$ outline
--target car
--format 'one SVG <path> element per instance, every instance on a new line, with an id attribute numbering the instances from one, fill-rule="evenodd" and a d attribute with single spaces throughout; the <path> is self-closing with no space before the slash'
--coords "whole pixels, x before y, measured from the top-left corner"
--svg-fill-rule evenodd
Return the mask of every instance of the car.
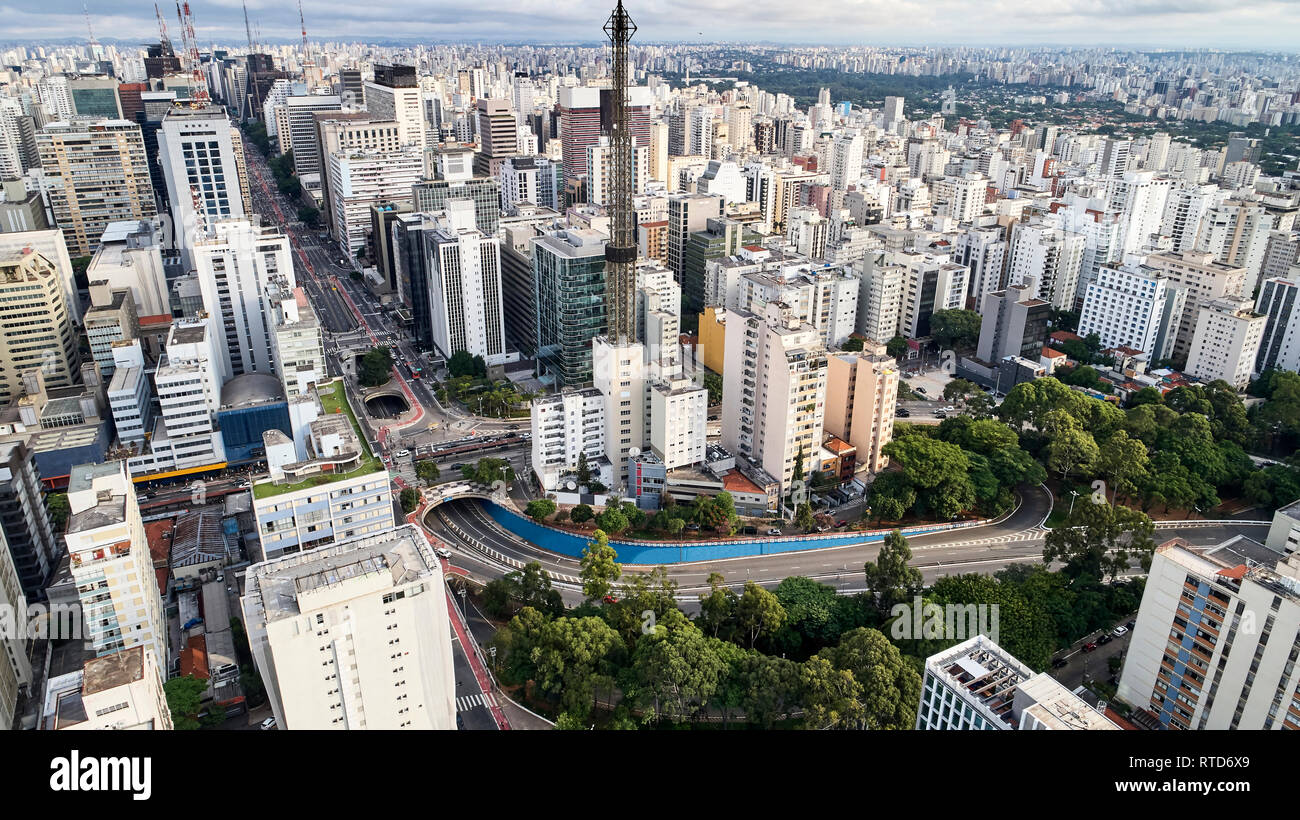
<path id="1" fill-rule="evenodd" d="M 922 395 L 928 395 L 926 390 L 922 387 L 915 387 L 914 391 Z"/>
<path id="2" fill-rule="evenodd" d="M 941 408 L 946 412 L 955 412 L 956 410 L 955 406 L 951 405 Z"/>
<path id="3" fill-rule="evenodd" d="M 1130 630 L 1125 626 L 1118 626 L 1113 630 L 1112 635 L 1116 637 L 1119 637 L 1127 633 Z"/>
<path id="4" fill-rule="evenodd" d="M 845 519 L 840 519 L 842 520 L 837 521 L 835 525 L 836 528 L 843 528 L 848 526 L 849 522 Z"/>
<path id="5" fill-rule="evenodd" d="M 1052 668 L 1057 669 L 1061 668 L 1067 665 L 1067 660 L 1063 658 L 1057 658 L 1052 661 Z"/>
<path id="6" fill-rule="evenodd" d="M 1090 652 L 1096 650 L 1098 647 L 1097 643 L 1089 642 L 1083 646 L 1082 651 L 1085 652 Z"/>
<path id="7" fill-rule="evenodd" d="M 905 408 L 897 408 L 896 413 L 897 417 L 907 418 L 911 416 L 911 412 Z"/>
<path id="8" fill-rule="evenodd" d="M 779 536 L 783 533 L 779 528 L 771 528 L 766 531 L 767 536 Z"/>
<path id="9" fill-rule="evenodd" d="M 411 451 L 407 449 L 396 451 L 395 456 L 400 457 L 406 457 L 410 455 Z"/>
<path id="10" fill-rule="evenodd" d="M 615 604 L 619 600 L 614 596 L 608 594 L 602 597 L 602 602 L 606 604 Z"/>
<path id="11" fill-rule="evenodd" d="M 1127 629 L 1131 630 L 1134 629 L 1135 625 L 1135 620 L 1129 620 L 1126 625 Z"/>
<path id="12" fill-rule="evenodd" d="M 685 525 L 685 529 L 689 531 L 699 531 L 701 526 L 697 523 L 693 522 Z"/>
<path id="13" fill-rule="evenodd" d="M 259 726 L 261 730 L 269 730 L 276 729 L 278 724 L 275 717 L 269 717 L 260 722 Z"/>
<path id="14" fill-rule="evenodd" d="M 820 533 L 830 531 L 831 527 L 827 525 L 820 525 L 816 527 L 816 531 Z"/>
<path id="15" fill-rule="evenodd" d="M 465 465 L 461 463 L 456 463 L 451 465 L 450 469 L 454 470 L 458 470 L 462 469 Z"/>
<path id="16" fill-rule="evenodd" d="M 947 418 L 947 412 L 941 409 L 939 409 L 934 411 L 933 415 L 937 418 Z"/>
<path id="17" fill-rule="evenodd" d="M 439 547 L 434 550 L 436 555 L 441 558 L 446 559 L 452 558 L 452 552 L 448 549 L 443 547 Z"/>
<path id="18" fill-rule="evenodd" d="M 1109 634 L 1104 634 L 1098 639 L 1097 644 L 1104 645 L 1109 643 L 1114 640 L 1113 636 Z"/>

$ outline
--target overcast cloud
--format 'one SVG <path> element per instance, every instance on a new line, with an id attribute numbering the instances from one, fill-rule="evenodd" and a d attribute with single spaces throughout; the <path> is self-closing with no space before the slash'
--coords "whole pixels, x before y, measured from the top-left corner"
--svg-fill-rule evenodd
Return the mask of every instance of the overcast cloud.
<path id="1" fill-rule="evenodd" d="M 877 45 L 960 44 L 1048 44 L 1236 48 L 1296 51 L 1300 19 L 1300 0 L 873 0 L 631 0 L 626 5 L 640 29 L 636 41 L 768 41 Z M 401 0 L 386 2 L 303 0 L 308 31 L 312 40 L 367 40 L 396 39 L 581 42 L 598 40 L 612 0 Z M 55 0 L 6 5 L 0 0 L 0 40 L 37 41 L 86 35 L 81 1 Z M 96 37 L 156 41 L 157 25 L 152 2 L 91 2 L 87 3 Z M 199 43 L 240 44 L 246 41 L 240 0 L 194 0 L 191 4 Z M 248 0 L 249 16 L 265 38 L 299 38 L 297 4 L 283 0 Z M 174 0 L 163 0 L 162 7 L 172 38 L 179 39 Z"/>

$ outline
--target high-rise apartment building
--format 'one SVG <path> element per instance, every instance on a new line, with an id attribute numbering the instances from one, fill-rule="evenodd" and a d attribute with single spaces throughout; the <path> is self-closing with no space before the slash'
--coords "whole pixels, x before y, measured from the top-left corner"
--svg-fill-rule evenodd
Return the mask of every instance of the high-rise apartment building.
<path id="1" fill-rule="evenodd" d="M 41 726 L 45 730 L 148 730 L 171 731 L 174 727 L 163 684 L 163 671 L 154 652 L 147 646 L 138 645 L 86 661 L 81 669 L 51 678 L 47 681 Z"/>
<path id="2" fill-rule="evenodd" d="M 28 651 L 29 643 L 22 634 L 16 634 L 12 628 L 0 633 L 0 727 L 7 728 L 13 726 L 20 688 L 32 684 L 32 671 Z M 16 626 L 25 622 L 29 611 L 25 595 L 4 537 L 0 537 L 0 605 L 6 613 L 12 613 L 8 623 Z"/>
<path id="3" fill-rule="evenodd" d="M 1047 339 L 1048 323 L 1052 308 L 1049 303 L 1037 297 L 1036 283 L 1031 279 L 1027 282 L 986 294 L 980 310 L 982 321 L 977 347 L 977 357 L 985 363 L 996 364 L 1011 355 L 1036 361 Z"/>
<path id="4" fill-rule="evenodd" d="M 1119 681 L 1118 698 L 1151 715 L 1166 729 L 1300 729 L 1300 676 L 1295 664 L 1300 651 L 1300 561 L 1293 555 L 1286 558 L 1240 536 L 1217 546 L 1195 547 L 1179 538 L 1161 545 L 1154 553 L 1137 619 Z"/>
<path id="5" fill-rule="evenodd" d="M 1080 271 L 1082 266 L 1085 241 L 1082 235 L 1032 223 L 1017 223 L 1012 229 L 1007 279 L 1009 285 L 1021 284 L 1030 276 L 1038 283 L 1038 297 L 1050 303 L 1059 310 L 1073 310 Z"/>
<path id="6" fill-rule="evenodd" d="M 1174 344 L 1173 358 L 1176 365 L 1185 365 L 1188 359 L 1201 308 L 1216 300 L 1241 298 L 1246 278 L 1246 269 L 1217 261 L 1210 253 L 1173 252 L 1148 255 L 1145 264 L 1163 273 L 1171 282 L 1187 288 L 1187 295 Z"/>
<path id="7" fill-rule="evenodd" d="M 70 510 L 65 538 L 70 558 L 70 570 L 80 598 L 86 639 L 99 657 L 140 646 L 159 659 L 169 658 L 167 629 L 162 603 L 134 487 L 125 460 L 99 464 L 85 464 L 74 467 L 69 478 L 67 497 Z"/>
<path id="8" fill-rule="evenodd" d="M 899 375 L 896 359 L 887 355 L 884 343 L 868 341 L 860 353 L 832 353 L 827 358 L 825 431 L 847 442 L 855 448 L 857 463 L 875 474 L 888 466 L 889 460 L 882 450 L 892 439 Z"/>
<path id="9" fill-rule="evenodd" d="M 0 325 L 9 328 L 22 328 L 22 333 L 9 333 L 0 339 L 0 402 L 7 403 L 18 396 L 22 391 L 21 375 L 30 370 L 40 370 L 50 388 L 70 387 L 80 364 L 76 335 L 69 307 L 65 301 L 62 275 L 49 258 L 29 246 L 19 251 L 0 250 Z"/>
<path id="10" fill-rule="evenodd" d="M 1207 382 L 1221 379 L 1240 391 L 1244 390 L 1249 383 L 1269 317 L 1254 311 L 1252 302 L 1248 300 L 1222 299 L 1200 306 L 1198 319 L 1184 370 L 1189 375 Z"/>
<path id="11" fill-rule="evenodd" d="M 1088 284 L 1078 325 L 1078 335 L 1085 337 L 1096 333 L 1103 348 L 1125 347 L 1147 353 L 1153 361 L 1171 358 L 1187 295 L 1186 287 L 1174 284 L 1158 270 L 1144 266 L 1126 266 L 1106 265 L 1101 268 L 1095 281 Z"/>
<path id="12" fill-rule="evenodd" d="M 186 263 L 191 263 L 190 251 L 197 236 L 204 234 L 209 226 L 221 219 L 247 217 L 248 183 L 242 152 L 242 141 L 222 106 L 196 108 L 174 106 L 165 114 L 158 134 L 159 156 L 163 168 L 171 210 L 173 241 L 185 254 Z"/>
<path id="13" fill-rule="evenodd" d="M 250 567 L 242 604 L 251 650 L 279 726 L 285 729 L 455 729 L 455 690 L 447 594 L 440 562 L 420 528 L 406 525 L 307 552 L 285 556 Z"/>
<path id="14" fill-rule="evenodd" d="M 586 151 L 588 146 L 597 143 L 601 135 L 610 134 L 610 88 L 585 87 L 563 87 L 559 89 L 560 126 L 564 175 L 565 182 L 579 178 L 586 170 Z M 627 92 L 627 114 L 629 131 L 637 146 L 650 146 L 650 115 L 653 96 L 647 87 L 628 87 Z"/>
<path id="15" fill-rule="evenodd" d="M 427 144 L 426 129 L 419 83 L 414 66 L 376 64 L 374 68 L 374 81 L 364 83 L 364 95 L 366 110 L 377 119 L 396 122 L 398 126 L 398 135 L 402 145 L 414 147 L 418 155 L 423 158 Z"/>
<path id="16" fill-rule="evenodd" d="M 76 256 L 86 256 L 95 251 L 107 225 L 122 220 L 137 220 L 153 216 L 156 210 L 140 125 L 118 119 L 75 119 L 70 121 L 51 123 L 41 130 L 37 140 L 45 186 L 56 222 L 63 231 L 69 252 Z"/>
<path id="17" fill-rule="evenodd" d="M 725 344 L 728 360 L 724 373 L 723 417 L 729 420 L 723 428 L 723 446 L 737 455 L 746 457 L 778 480 L 783 495 L 790 489 L 795 461 L 802 452 L 805 475 L 810 475 L 816 466 L 813 462 L 821 443 L 825 403 L 827 356 L 820 332 L 811 325 L 800 322 L 790 309 L 778 303 L 769 303 L 762 316 L 743 311 L 728 311 Z"/>
<path id="18" fill-rule="evenodd" d="M 531 466 L 544 490 L 551 491 L 560 486 L 560 479 L 565 475 L 574 473 L 584 457 L 592 474 L 608 487 L 613 480 L 611 466 L 605 458 L 605 398 L 599 389 L 589 387 L 564 389 L 556 393 L 536 398 L 531 405 Z"/>
<path id="19" fill-rule="evenodd" d="M 1300 372 L 1300 276 L 1288 279 L 1272 278 L 1263 280 L 1255 307 L 1255 311 L 1268 317 L 1254 369 L 1257 374 L 1269 368 Z"/>
<path id="20" fill-rule="evenodd" d="M 409 197 L 413 187 L 422 177 L 425 160 L 422 149 L 411 145 L 395 150 L 369 149 L 355 149 L 335 151 L 326 159 L 330 205 L 331 233 L 337 243 L 353 255 L 367 246 L 367 230 L 370 225 L 370 208 L 375 204 Z"/>
<path id="21" fill-rule="evenodd" d="M 472 207 L 452 207 L 435 217 L 437 225 L 430 240 L 427 276 L 432 345 L 446 357 L 465 351 L 483 358 L 490 367 L 505 362 L 505 344 L 499 238 L 485 235 L 475 227 Z M 455 206 L 469 206 L 465 201 L 450 203 Z"/>
<path id="22" fill-rule="evenodd" d="M 0 563 L 7 563 L 11 570 L 16 577 L 22 595 L 30 602 L 44 600 L 46 583 L 57 566 L 63 551 L 61 542 L 56 536 L 49 515 L 34 452 L 20 441 L 0 442 L 0 530 L 4 543 Z"/>

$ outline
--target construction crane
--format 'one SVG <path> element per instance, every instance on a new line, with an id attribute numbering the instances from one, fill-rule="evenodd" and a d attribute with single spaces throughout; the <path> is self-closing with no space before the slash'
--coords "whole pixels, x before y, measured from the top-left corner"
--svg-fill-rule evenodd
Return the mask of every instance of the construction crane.
<path id="1" fill-rule="evenodd" d="M 256 49 L 251 27 L 249 21 L 246 2 L 242 2 L 243 14 L 246 28 L 246 32 L 248 43 L 248 49 L 250 54 L 255 53 Z"/>
<path id="2" fill-rule="evenodd" d="M 171 56 L 175 53 L 168 34 L 164 17 L 161 12 L 156 2 L 155 4 L 155 10 L 159 26 L 160 40 L 160 51 L 163 56 Z"/>
<path id="3" fill-rule="evenodd" d="M 208 87 L 202 71 L 197 43 L 195 35 L 189 2 L 177 2 L 177 9 L 181 27 L 183 58 L 191 75 L 190 107 L 195 109 L 207 107 L 211 101 Z"/>

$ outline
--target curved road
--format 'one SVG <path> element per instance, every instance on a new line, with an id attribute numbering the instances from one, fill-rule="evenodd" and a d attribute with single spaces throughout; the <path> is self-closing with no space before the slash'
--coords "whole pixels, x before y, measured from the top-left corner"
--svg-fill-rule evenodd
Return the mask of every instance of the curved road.
<path id="1" fill-rule="evenodd" d="M 1050 498 L 1041 487 L 1025 492 L 1020 507 L 1005 520 L 976 528 L 908 537 L 913 554 L 912 565 L 920 569 L 927 584 L 947 575 L 970 573 L 992 573 L 1016 563 L 1040 562 L 1046 531 L 1039 526 L 1050 510 Z M 457 500 L 432 509 L 425 517 L 425 525 L 458 550 L 452 563 L 478 578 L 491 579 L 532 560 L 538 561 L 558 585 L 578 584 L 579 560 L 542 549 L 500 528 L 475 500 Z M 729 585 L 739 586 L 749 579 L 767 587 L 795 574 L 814 578 L 846 594 L 863 589 L 862 566 L 877 557 L 882 542 L 874 542 L 781 554 L 668 565 L 668 571 L 683 593 L 693 595 L 706 587 L 709 573 L 721 572 Z M 1258 538 L 1263 535 L 1263 526 L 1244 523 L 1240 525 L 1193 525 L 1158 528 L 1157 542 L 1180 536 L 1195 545 L 1216 544 L 1242 533 Z"/>

